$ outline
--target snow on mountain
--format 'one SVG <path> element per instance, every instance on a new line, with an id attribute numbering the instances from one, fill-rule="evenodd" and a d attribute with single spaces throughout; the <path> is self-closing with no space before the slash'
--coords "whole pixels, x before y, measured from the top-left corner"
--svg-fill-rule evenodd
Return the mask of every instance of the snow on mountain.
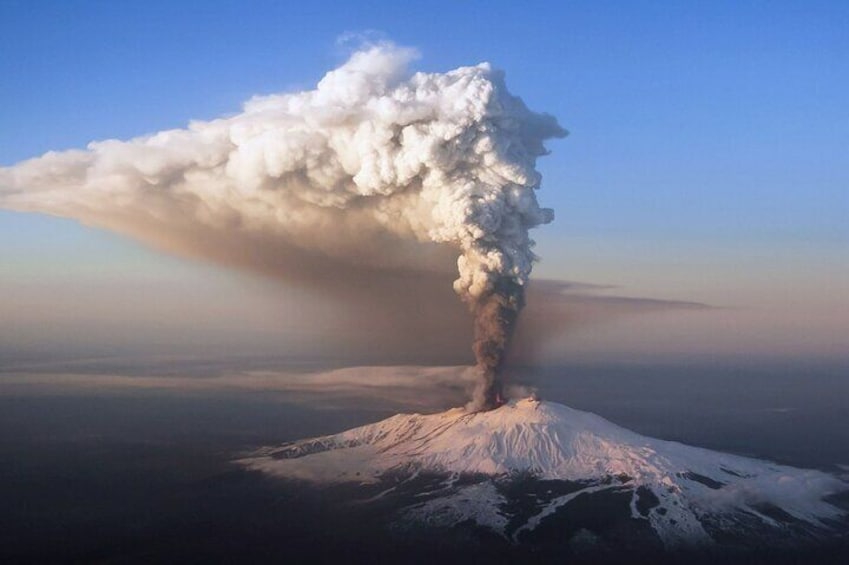
<path id="1" fill-rule="evenodd" d="M 829 474 L 813 470 L 805 470 L 641 436 L 593 414 L 554 403 L 528 399 L 510 402 L 494 410 L 471 413 L 459 408 L 432 415 L 402 414 L 338 434 L 262 449 L 240 463 L 278 477 L 324 483 L 354 482 L 375 483 L 392 474 L 443 473 L 448 477 L 438 493 L 405 509 L 407 518 L 449 526 L 469 519 L 515 540 L 580 496 L 604 492 L 631 492 L 630 517 L 648 521 L 666 546 L 712 542 L 712 532 L 754 522 L 768 528 L 802 523 L 808 532 L 826 531 L 844 516 L 842 511 L 823 499 L 828 495 L 849 489 L 849 485 Z M 518 476 L 530 476 L 540 480 L 568 481 L 579 485 L 569 492 L 541 502 L 532 514 L 509 532 L 505 498 L 494 483 Z M 459 477 L 486 476 L 490 481 L 461 482 Z"/>

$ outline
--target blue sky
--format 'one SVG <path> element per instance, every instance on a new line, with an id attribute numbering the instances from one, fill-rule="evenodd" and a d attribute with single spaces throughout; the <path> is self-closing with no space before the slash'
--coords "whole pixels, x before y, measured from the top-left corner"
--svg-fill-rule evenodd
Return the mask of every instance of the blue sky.
<path id="1" fill-rule="evenodd" d="M 827 317 L 829 333 L 848 327 L 845 298 L 849 276 L 849 103 L 849 4 L 842 2 L 325 2 L 57 2 L 1 0 L 0 17 L 0 165 L 6 166 L 47 151 L 82 147 L 91 140 L 128 137 L 232 113 L 251 95 L 310 87 L 346 56 L 339 38 L 351 33 L 382 37 L 420 49 L 422 70 L 443 70 L 487 60 L 506 71 L 508 86 L 533 109 L 554 114 L 572 135 L 549 145 L 553 154 L 539 162 L 545 178 L 539 200 L 557 211 L 557 222 L 538 231 L 541 275 L 619 285 L 625 293 L 747 307 L 776 307 L 794 298 L 785 318 L 766 318 L 758 324 L 817 325 L 820 319 L 801 320 L 813 309 Z M 205 267 L 188 266 L 117 237 L 63 220 L 0 211 L 0 278 L 24 284 L 34 278 L 89 280 L 110 272 L 116 286 L 139 276 L 178 283 L 214 278 Z"/>
<path id="2" fill-rule="evenodd" d="M 373 30 L 422 51 L 421 69 L 440 70 L 487 60 L 507 71 L 510 86 L 534 108 L 555 114 L 572 131 L 572 138 L 552 144 L 556 157 L 541 163 L 547 177 L 544 198 L 559 210 L 564 221 L 554 228 L 663 237 L 814 239 L 817 244 L 846 244 L 849 231 L 842 219 L 849 206 L 849 106 L 845 101 L 849 86 L 849 8 L 843 3 L 790 2 L 666 3 L 610 2 L 594 3 L 426 2 L 410 8 L 404 3 L 356 2 L 341 6 L 337 3 L 221 2 L 5 2 L 1 11 L 2 61 L 0 162 L 7 165 L 52 150 L 79 147 L 94 139 L 123 138 L 237 111 L 241 102 L 254 94 L 310 86 L 344 56 L 336 41 L 343 33 Z"/>

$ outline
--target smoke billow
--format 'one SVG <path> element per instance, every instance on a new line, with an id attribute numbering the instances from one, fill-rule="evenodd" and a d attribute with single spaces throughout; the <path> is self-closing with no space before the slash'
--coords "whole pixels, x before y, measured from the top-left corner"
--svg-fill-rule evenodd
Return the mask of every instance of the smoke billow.
<path id="1" fill-rule="evenodd" d="M 415 51 L 384 43 L 356 51 L 345 64 L 325 75 L 314 90 L 251 98 L 239 114 L 124 141 L 112 140 L 90 143 L 85 150 L 54 152 L 0 170 L 0 207 L 49 213 L 128 234 L 171 251 L 237 264 L 278 254 L 285 266 L 275 272 L 293 280 L 327 276 L 327 268 L 314 269 L 315 265 L 341 265 L 387 273 L 430 269 L 447 246 L 459 252 L 454 288 L 475 315 L 475 353 L 481 381 L 472 404 L 475 409 L 493 407 L 499 395 L 500 373 L 535 258 L 528 230 L 553 219 L 553 211 L 539 207 L 534 193 L 541 183 L 535 160 L 546 153 L 543 141 L 566 134 L 553 117 L 532 112 L 506 89 L 503 74 L 485 63 L 444 73 L 408 73 Z"/>

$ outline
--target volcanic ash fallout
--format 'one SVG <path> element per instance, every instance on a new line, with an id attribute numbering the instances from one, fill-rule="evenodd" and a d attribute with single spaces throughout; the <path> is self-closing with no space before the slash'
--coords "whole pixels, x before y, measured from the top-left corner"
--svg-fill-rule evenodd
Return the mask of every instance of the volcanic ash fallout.
<path id="1" fill-rule="evenodd" d="M 500 373 L 535 258 L 528 230 L 553 220 L 552 210 L 539 207 L 534 191 L 541 185 L 535 159 L 547 153 L 543 141 L 567 134 L 552 116 L 532 112 L 506 89 L 503 73 L 485 63 L 444 73 L 409 73 L 415 51 L 386 43 L 367 47 L 353 54 L 346 63 L 325 75 L 314 90 L 253 97 L 239 114 L 124 141 L 110 140 L 90 143 L 86 149 L 54 152 L 0 170 L 0 207 L 65 216 L 132 236 L 173 252 L 223 262 L 213 234 L 250 240 L 253 254 L 279 254 L 287 260 L 283 276 L 305 278 L 315 257 L 340 265 L 364 265 L 378 274 L 396 269 L 425 269 L 431 248 L 449 246 L 458 251 L 455 289 L 475 317 L 475 353 L 481 378 L 469 407 L 482 410 L 498 404 Z"/>

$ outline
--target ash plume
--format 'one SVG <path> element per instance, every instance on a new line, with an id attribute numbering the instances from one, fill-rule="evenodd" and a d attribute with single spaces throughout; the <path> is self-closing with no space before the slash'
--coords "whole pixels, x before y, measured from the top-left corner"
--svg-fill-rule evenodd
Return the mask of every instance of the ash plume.
<path id="1" fill-rule="evenodd" d="M 480 373 L 478 384 L 473 391 L 473 397 L 467 408 L 474 410 L 487 409 L 496 407 L 503 401 L 503 377 L 502 373 L 506 355 L 519 313 L 524 306 L 524 286 L 508 276 L 497 280 L 492 288 L 471 303 L 471 307 L 474 318 L 474 340 L 473 349 L 477 363 L 477 369 Z"/>
<path id="2" fill-rule="evenodd" d="M 340 67 L 327 73 L 313 90 L 253 97 L 238 114 L 210 121 L 193 121 L 186 128 L 163 131 L 126 141 L 110 140 L 89 143 L 86 149 L 54 152 L 0 170 L 0 207 L 58 215 L 128 235 L 171 252 L 265 271 L 267 258 L 278 254 L 285 265 L 274 274 L 310 285 L 328 274 L 327 264 L 371 270 L 379 282 L 382 273 L 438 270 L 447 247 L 458 255 L 454 288 L 475 316 L 475 354 L 481 381 L 471 406 L 477 410 L 493 407 L 499 394 L 500 374 L 534 260 L 529 229 L 553 220 L 553 211 L 539 207 L 535 193 L 541 182 L 535 160 L 546 153 L 543 141 L 567 134 L 552 116 L 532 112 L 506 89 L 503 73 L 484 63 L 443 73 L 410 73 L 407 66 L 418 56 L 414 50 L 383 43 L 364 47 Z"/>

